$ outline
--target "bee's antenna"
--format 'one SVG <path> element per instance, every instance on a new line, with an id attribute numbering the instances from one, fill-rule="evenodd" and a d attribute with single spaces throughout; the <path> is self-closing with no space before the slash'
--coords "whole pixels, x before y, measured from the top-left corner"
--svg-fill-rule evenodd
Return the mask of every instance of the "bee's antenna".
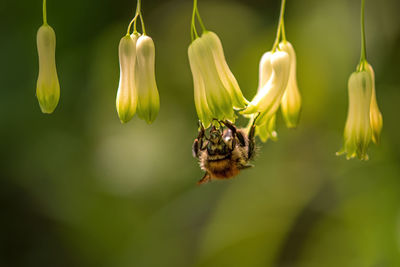
<path id="1" fill-rule="evenodd" d="M 253 127 L 255 125 L 256 121 L 258 118 L 260 114 L 260 113 L 259 111 L 255 117 L 253 117 L 252 122 L 250 125 L 252 125 L 249 127 Z"/>

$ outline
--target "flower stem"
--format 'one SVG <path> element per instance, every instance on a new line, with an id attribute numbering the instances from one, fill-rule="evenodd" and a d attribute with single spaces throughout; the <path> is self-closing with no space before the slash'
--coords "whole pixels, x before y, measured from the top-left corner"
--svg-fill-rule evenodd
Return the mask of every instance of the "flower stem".
<path id="1" fill-rule="evenodd" d="M 141 1 L 139 0 L 138 1 L 136 9 L 135 16 L 139 16 L 141 9 Z M 134 22 L 134 31 L 132 32 L 137 33 L 137 18 Z"/>
<path id="2" fill-rule="evenodd" d="M 278 46 L 281 36 L 281 32 L 283 37 L 283 40 L 287 40 L 286 39 L 284 27 L 284 15 L 286 0 L 282 0 L 281 5 L 279 21 L 276 38 L 272 49 L 272 52 L 275 52 Z"/>
<path id="3" fill-rule="evenodd" d="M 129 24 L 127 30 L 127 35 L 131 34 L 130 33 L 130 30 L 132 26 L 133 22 L 134 24 L 134 32 L 138 32 L 136 30 L 136 22 L 138 17 L 140 13 L 141 5 L 141 0 L 138 0 L 137 3 L 137 5 L 135 15 L 134 17 Z"/>
<path id="4" fill-rule="evenodd" d="M 196 38 L 200 37 L 199 36 L 196 29 L 195 21 L 197 6 L 197 0 L 194 0 L 193 4 L 193 8 L 191 24 L 191 38 L 193 42 Z"/>
<path id="5" fill-rule="evenodd" d="M 286 36 L 284 23 L 284 19 L 282 19 L 281 23 L 281 27 L 282 41 L 285 42 L 286 42 Z"/>
<path id="6" fill-rule="evenodd" d="M 204 33 L 206 30 L 206 29 L 202 20 L 199 13 L 197 6 L 197 3 L 196 6 L 196 14 L 200 25 Z"/>
<path id="7" fill-rule="evenodd" d="M 143 33 L 143 35 L 147 35 L 146 34 L 145 26 L 142 13 L 141 11 L 139 15 L 140 15 L 141 24 Z"/>
<path id="8" fill-rule="evenodd" d="M 361 53 L 359 67 L 359 71 L 361 71 L 365 70 L 366 56 L 366 47 L 365 28 L 365 18 L 364 20 L 365 12 L 365 0 L 361 0 L 361 42 Z"/>
<path id="9" fill-rule="evenodd" d="M 47 10 L 46 5 L 47 7 L 46 0 L 43 0 L 43 24 L 46 25 L 47 25 Z"/>

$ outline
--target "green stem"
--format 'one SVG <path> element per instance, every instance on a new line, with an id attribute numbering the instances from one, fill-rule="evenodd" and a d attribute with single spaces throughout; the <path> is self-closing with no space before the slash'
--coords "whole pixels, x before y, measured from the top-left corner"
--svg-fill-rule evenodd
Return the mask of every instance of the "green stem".
<path id="1" fill-rule="evenodd" d="M 196 38 L 200 37 L 199 36 L 196 29 L 195 20 L 196 13 L 197 7 L 197 0 L 194 0 L 193 7 L 192 17 L 191 24 L 191 38 L 193 42 Z"/>
<path id="2" fill-rule="evenodd" d="M 138 33 L 137 30 L 137 18 L 134 22 L 133 29 L 133 33 Z"/>
<path id="3" fill-rule="evenodd" d="M 141 9 L 141 1 L 139 0 L 138 1 L 136 9 L 135 16 L 139 16 Z M 134 22 L 134 31 L 132 32 L 137 33 L 137 18 Z"/>
<path id="4" fill-rule="evenodd" d="M 366 47 L 365 28 L 364 16 L 365 14 L 365 0 L 361 0 L 361 53 L 359 67 L 359 71 L 361 71 L 365 70 L 366 54 Z"/>
<path id="5" fill-rule="evenodd" d="M 47 12 L 46 5 L 47 7 L 46 1 L 47 0 L 43 0 L 43 24 L 46 25 L 47 25 Z"/>
<path id="6" fill-rule="evenodd" d="M 141 5 L 141 0 L 138 0 L 135 14 L 134 18 L 132 19 L 128 26 L 127 31 L 127 35 L 131 34 L 130 33 L 130 30 L 132 26 L 133 22 L 134 24 L 134 32 L 138 32 L 136 30 L 136 22 L 138 17 L 140 13 Z"/>
<path id="7" fill-rule="evenodd" d="M 199 37 L 196 31 L 193 27 L 192 25 L 191 27 L 191 38 L 192 42 L 197 38 Z"/>
<path id="8" fill-rule="evenodd" d="M 285 39 L 283 40 L 286 40 L 286 36 L 284 34 L 284 22 L 283 24 L 284 19 L 284 15 L 286 0 L 282 0 L 281 5 L 279 21 L 276 38 L 272 49 L 272 52 L 275 52 L 278 46 L 280 40 L 281 34 L 282 30 L 283 31 L 283 35 Z"/>
<path id="9" fill-rule="evenodd" d="M 286 42 L 286 36 L 284 23 L 284 19 L 282 17 L 281 26 L 282 40 L 284 42 Z"/>
<path id="10" fill-rule="evenodd" d="M 202 19 L 201 19 L 197 6 L 197 2 L 196 5 L 196 14 L 200 25 L 203 31 L 203 32 L 207 31 L 204 24 Z"/>
<path id="11" fill-rule="evenodd" d="M 147 35 L 146 34 L 145 26 L 142 13 L 141 11 L 139 15 L 140 15 L 141 24 L 143 33 L 143 35 Z"/>

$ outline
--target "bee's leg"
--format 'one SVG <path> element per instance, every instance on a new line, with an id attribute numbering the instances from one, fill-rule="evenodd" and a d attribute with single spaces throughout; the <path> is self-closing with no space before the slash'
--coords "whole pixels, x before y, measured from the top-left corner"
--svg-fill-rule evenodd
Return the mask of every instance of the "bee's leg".
<path id="1" fill-rule="evenodd" d="M 230 151 L 233 151 L 236 146 L 236 138 L 232 138 L 231 141 L 232 141 L 228 147 L 229 147 Z"/>
<path id="2" fill-rule="evenodd" d="M 195 140 L 192 147 L 192 151 L 193 157 L 198 158 L 200 154 L 200 151 L 204 149 L 204 146 L 205 130 L 201 122 L 199 122 L 200 128 L 198 135 L 198 136 Z"/>
<path id="3" fill-rule="evenodd" d="M 210 177 L 209 173 L 205 173 L 205 175 L 201 178 L 203 179 L 200 179 L 197 183 L 197 185 L 199 185 L 209 182 L 211 182 L 211 175 Z"/>
<path id="4" fill-rule="evenodd" d="M 193 157 L 198 158 L 199 156 L 199 151 L 200 153 L 199 147 L 199 143 L 198 139 L 195 139 L 195 140 L 192 146 L 192 153 Z"/>
<path id="5" fill-rule="evenodd" d="M 241 170 L 251 168 L 255 166 L 251 164 L 246 164 L 248 165 L 240 166 L 239 169 Z"/>
<path id="6" fill-rule="evenodd" d="M 248 140 L 249 144 L 248 149 L 248 159 L 250 159 L 254 156 L 255 144 L 255 130 L 256 126 L 255 123 L 258 116 L 257 114 L 257 117 L 254 119 L 249 131 L 248 136 Z"/>
<path id="7" fill-rule="evenodd" d="M 238 138 L 239 142 L 242 147 L 245 146 L 245 140 L 243 135 L 241 134 L 243 133 L 238 132 L 236 126 L 235 126 L 230 122 L 226 120 L 224 121 L 220 121 L 229 129 L 230 129 L 234 137 L 236 136 Z"/>

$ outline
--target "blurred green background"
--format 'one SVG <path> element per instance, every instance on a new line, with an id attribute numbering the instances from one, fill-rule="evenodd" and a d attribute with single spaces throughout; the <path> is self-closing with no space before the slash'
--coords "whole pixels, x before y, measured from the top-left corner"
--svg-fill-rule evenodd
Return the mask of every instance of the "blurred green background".
<path id="1" fill-rule="evenodd" d="M 342 145 L 342 136 L 347 110 L 347 79 L 358 63 L 360 51 L 359 16 L 360 1 L 340 1 L 317 0 L 287 1 L 286 16 L 287 38 L 296 48 L 298 63 L 298 80 L 303 99 L 303 110 L 299 128 L 287 130 L 280 115 L 278 121 L 279 140 L 261 145 L 254 168 L 243 172 L 235 179 L 195 186 L 202 173 L 191 153 L 191 145 L 197 133 L 197 120 L 193 100 L 193 85 L 187 57 L 192 3 L 187 0 L 143 0 L 143 12 L 147 31 L 156 44 L 156 73 L 161 102 L 160 115 L 151 126 L 135 117 L 128 125 L 120 125 L 115 108 L 115 99 L 119 76 L 117 47 L 135 10 L 136 1 L 86 0 L 48 1 L 48 21 L 57 34 L 57 65 L 61 88 L 61 99 L 55 113 L 49 116 L 41 113 L 35 95 L 38 62 L 35 37 L 42 20 L 41 1 L 5 1 L 0 2 L 1 37 L 0 48 L 0 139 L 0 266 L 252 266 L 306 267 L 337 266 L 400 266 L 400 129 L 399 122 L 400 2 L 396 0 L 366 1 L 367 56 L 375 70 L 378 102 L 385 119 L 380 147 L 370 145 L 368 163 L 336 157 L 335 153 Z M 223 43 L 227 60 L 246 97 L 251 99 L 256 92 L 259 58 L 272 47 L 279 13 L 280 1 L 242 0 L 208 1 L 199 0 L 199 8 L 207 28 L 218 33 Z"/>

